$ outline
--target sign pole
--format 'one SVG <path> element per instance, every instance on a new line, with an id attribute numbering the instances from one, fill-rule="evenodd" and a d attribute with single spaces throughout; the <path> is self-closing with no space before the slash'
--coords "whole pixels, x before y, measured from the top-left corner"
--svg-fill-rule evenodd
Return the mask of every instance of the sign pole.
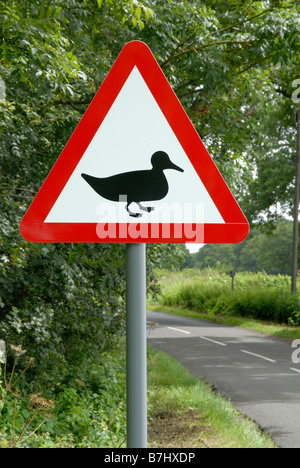
<path id="1" fill-rule="evenodd" d="M 147 448 L 147 363 L 146 340 L 146 244 L 127 244 L 126 259 L 126 301 L 127 329 L 126 334 L 127 358 L 127 448 Z"/>
<path id="2" fill-rule="evenodd" d="M 299 213 L 299 196 L 300 174 L 300 108 L 296 111 L 297 135 L 296 163 L 295 187 L 294 198 L 294 212 L 293 235 L 292 263 L 292 278 L 291 291 L 294 295 L 297 291 L 298 260 L 298 245 Z"/>

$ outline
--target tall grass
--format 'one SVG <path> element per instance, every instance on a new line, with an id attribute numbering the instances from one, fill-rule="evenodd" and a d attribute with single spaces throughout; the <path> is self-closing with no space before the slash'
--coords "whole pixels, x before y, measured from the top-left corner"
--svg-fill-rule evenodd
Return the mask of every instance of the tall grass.
<path id="1" fill-rule="evenodd" d="M 165 271 L 160 271 L 159 276 L 162 289 L 161 300 L 163 305 L 181 307 L 191 310 L 209 314 L 224 314 L 273 321 L 279 323 L 295 323 L 300 314 L 300 302 L 299 295 L 290 295 L 290 277 L 281 275 L 276 276 L 263 273 L 238 273 L 235 278 L 233 293 L 231 287 L 231 279 L 228 275 L 209 270 L 187 270 L 181 273 L 169 273 Z"/>

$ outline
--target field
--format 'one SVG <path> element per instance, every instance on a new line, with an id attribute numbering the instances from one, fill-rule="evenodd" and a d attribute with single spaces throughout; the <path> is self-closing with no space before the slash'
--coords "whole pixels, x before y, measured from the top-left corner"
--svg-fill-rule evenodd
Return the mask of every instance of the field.
<path id="1" fill-rule="evenodd" d="M 163 270 L 157 272 L 161 293 L 154 302 L 149 299 L 149 307 L 167 310 L 166 308 L 179 309 L 181 314 L 192 314 L 196 317 L 239 325 L 249 326 L 265 332 L 264 326 L 273 327 L 268 332 L 294 338 L 297 334 L 300 323 L 300 301 L 299 294 L 291 295 L 290 290 L 291 277 L 282 275 L 268 275 L 264 273 L 237 273 L 234 280 L 234 290 L 232 290 L 232 281 L 230 276 L 210 269 L 203 270 L 193 269 L 174 272 Z"/>

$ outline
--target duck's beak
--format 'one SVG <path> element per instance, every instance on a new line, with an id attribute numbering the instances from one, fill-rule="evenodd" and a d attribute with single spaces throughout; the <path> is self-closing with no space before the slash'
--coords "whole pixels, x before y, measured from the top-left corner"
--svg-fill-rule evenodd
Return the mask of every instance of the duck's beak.
<path id="1" fill-rule="evenodd" d="M 168 169 L 173 169 L 180 172 L 184 172 L 184 170 L 170 161 L 170 166 L 169 164 Z"/>

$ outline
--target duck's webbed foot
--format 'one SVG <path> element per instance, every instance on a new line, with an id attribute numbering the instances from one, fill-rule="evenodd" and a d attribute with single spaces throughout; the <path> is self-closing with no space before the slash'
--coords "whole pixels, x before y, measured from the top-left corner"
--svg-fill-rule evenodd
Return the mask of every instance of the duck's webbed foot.
<path id="1" fill-rule="evenodd" d="M 130 216 L 133 217 L 138 218 L 142 217 L 142 214 L 138 213 L 134 213 L 130 211 L 129 206 L 132 203 L 129 203 L 126 205 L 126 209 Z"/>
<path id="2" fill-rule="evenodd" d="M 144 207 L 139 203 L 137 203 L 139 207 L 141 210 L 149 213 L 153 211 L 154 211 L 154 207 Z"/>

